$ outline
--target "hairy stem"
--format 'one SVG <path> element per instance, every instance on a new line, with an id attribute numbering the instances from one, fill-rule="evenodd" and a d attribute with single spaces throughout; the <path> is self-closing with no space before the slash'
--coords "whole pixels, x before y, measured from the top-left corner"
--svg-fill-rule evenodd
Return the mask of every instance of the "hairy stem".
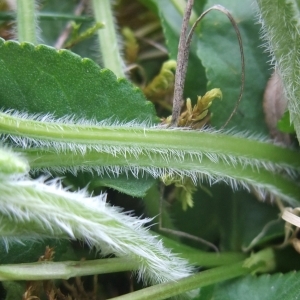
<path id="1" fill-rule="evenodd" d="M 31 180 L 25 177 L 12 176 L 7 178 L 2 177 L 0 183 L 0 235 L 8 248 L 9 241 L 20 241 L 27 238 L 33 239 L 51 237 L 65 239 L 79 240 L 101 252 L 101 256 L 112 255 L 135 260 L 139 266 L 137 274 L 140 279 L 153 284 L 176 280 L 191 274 L 192 269 L 185 260 L 178 257 L 163 247 L 162 243 L 151 234 L 143 226 L 150 221 L 146 219 L 139 219 L 126 213 L 122 213 L 120 208 L 109 206 L 106 200 L 106 193 L 93 197 L 88 196 L 85 191 L 70 192 L 63 188 L 58 180 L 43 183 L 42 179 L 36 180 Z"/>
<path id="2" fill-rule="evenodd" d="M 186 43 L 189 25 L 189 21 L 191 14 L 194 0 L 188 0 L 187 2 L 183 20 L 180 36 L 178 47 L 177 66 L 175 76 L 174 90 L 173 105 L 172 117 L 171 126 L 177 127 L 180 114 L 183 96 L 183 92 L 185 79 L 187 70 L 189 53 L 189 48 L 186 47 Z"/>
<path id="3" fill-rule="evenodd" d="M 276 195 L 287 201 L 293 205 L 300 201 L 300 186 L 293 181 L 280 174 L 274 174 L 268 170 L 262 169 L 256 170 L 251 166 L 240 165 L 232 166 L 221 160 L 217 163 L 213 162 L 208 158 L 204 156 L 199 160 L 188 155 L 184 155 L 181 160 L 173 156 L 169 156 L 167 159 L 157 153 L 141 153 L 131 154 L 127 152 L 125 156 L 120 153 L 111 153 L 99 152 L 92 150 L 86 151 L 84 154 L 80 153 L 75 154 L 71 151 L 66 151 L 62 153 L 57 153 L 54 149 L 46 151 L 32 149 L 24 150 L 31 168 L 37 170 L 42 169 L 46 171 L 51 170 L 63 172 L 69 170 L 75 173 L 80 170 L 85 171 L 89 171 L 94 170 L 100 175 L 107 173 L 117 176 L 122 173 L 131 173 L 137 177 L 142 176 L 146 173 L 156 178 L 167 176 L 187 176 L 192 178 L 194 182 L 207 180 L 212 184 L 218 181 L 224 181 L 230 185 L 235 189 L 240 185 L 248 189 L 253 186 L 264 199 L 266 192 Z"/>
<path id="4" fill-rule="evenodd" d="M 17 3 L 17 33 L 18 41 L 21 42 L 31 42 L 29 43 L 37 44 L 37 17 L 35 11 L 35 1 L 33 0 L 18 0 Z"/>
<path id="5" fill-rule="evenodd" d="M 280 174 L 272 173 L 278 169 L 293 172 L 300 169 L 300 159 L 297 152 L 260 141 L 237 136 L 232 136 L 216 132 L 197 131 L 177 129 L 165 129 L 161 127 L 144 127 L 138 124 L 117 125 L 105 123 L 89 124 L 85 120 L 78 124 L 60 120 L 47 122 L 47 118 L 43 117 L 43 121 L 28 119 L 28 116 L 23 116 L 0 113 L 0 132 L 8 135 L 14 142 L 23 147 L 39 146 L 43 149 L 27 149 L 26 154 L 32 168 L 38 169 L 67 170 L 95 170 L 99 173 L 108 172 L 117 174 L 129 171 L 138 176 L 144 172 L 149 173 L 154 177 L 169 176 L 189 176 L 195 181 L 207 178 L 212 182 L 223 179 L 234 188 L 240 183 L 247 188 L 252 185 L 263 193 L 269 191 L 292 203 L 299 200 L 299 186 L 291 180 Z"/>
<path id="6" fill-rule="evenodd" d="M 107 68 L 114 72 L 117 77 L 125 77 L 124 70 L 124 63 L 120 54 L 120 48 L 118 39 L 115 28 L 115 24 L 112 12 L 111 4 L 111 0 L 94 0 L 92 1 L 95 18 L 97 23 L 104 23 L 106 27 L 102 30 L 98 31 L 98 35 L 102 57 L 102 60 L 105 68 Z"/>
<path id="7" fill-rule="evenodd" d="M 159 154 L 166 162 L 171 157 L 177 157 L 178 161 L 186 155 L 190 155 L 192 160 L 203 155 L 208 157 L 211 161 L 216 162 L 223 159 L 234 165 L 238 163 L 261 166 L 272 169 L 277 166 L 300 170 L 300 158 L 298 152 L 261 141 L 235 135 L 230 135 L 218 132 L 199 131 L 175 129 L 170 130 L 159 127 L 146 127 L 142 125 L 116 125 L 105 122 L 92 125 L 82 123 L 78 124 L 64 122 L 60 120 L 48 122 L 46 117 L 42 121 L 30 119 L 22 116 L 0 113 L 0 133 L 11 135 L 16 143 L 24 147 L 33 145 L 54 148 L 58 151 L 70 149 L 79 152 L 83 152 L 88 149 L 96 150 L 96 152 L 127 153 L 135 155 L 148 153 Z"/>

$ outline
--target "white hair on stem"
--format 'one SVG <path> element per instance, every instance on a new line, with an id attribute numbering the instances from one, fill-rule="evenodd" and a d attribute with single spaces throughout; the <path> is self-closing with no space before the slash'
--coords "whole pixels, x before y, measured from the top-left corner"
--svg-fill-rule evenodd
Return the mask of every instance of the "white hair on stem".
<path id="1" fill-rule="evenodd" d="M 98 152 L 112 153 L 116 156 L 129 154 L 138 156 L 143 153 L 147 155 L 158 154 L 167 161 L 171 157 L 181 162 L 186 155 L 199 162 L 204 155 L 214 162 L 221 160 L 233 166 L 239 163 L 243 165 L 249 165 L 257 168 L 262 167 L 271 171 L 284 170 L 292 174 L 294 170 L 300 170 L 300 161 L 289 158 L 289 162 L 285 162 L 279 153 L 283 148 L 267 142 L 264 138 L 255 136 L 245 133 L 223 132 L 209 129 L 198 131 L 194 131 L 187 128 L 177 128 L 167 129 L 161 126 L 152 125 L 148 122 L 139 123 L 135 121 L 124 123 L 110 119 L 99 122 L 92 120 L 77 119 L 73 116 L 66 116 L 62 118 L 56 119 L 50 114 L 42 115 L 32 115 L 11 111 L 0 112 L 0 132 L 4 133 L 2 139 L 10 139 L 17 145 L 23 148 L 38 147 L 55 149 L 58 153 L 70 150 L 75 153 L 84 153 L 89 150 L 94 150 Z M 246 152 L 233 145 L 238 143 L 243 144 L 248 143 L 252 150 Z M 270 147 L 259 154 L 253 152 L 259 147 Z M 277 156 L 273 159 L 266 153 L 271 151 L 273 156 L 278 152 Z M 295 152 L 291 150 L 284 150 L 295 156 Z"/>

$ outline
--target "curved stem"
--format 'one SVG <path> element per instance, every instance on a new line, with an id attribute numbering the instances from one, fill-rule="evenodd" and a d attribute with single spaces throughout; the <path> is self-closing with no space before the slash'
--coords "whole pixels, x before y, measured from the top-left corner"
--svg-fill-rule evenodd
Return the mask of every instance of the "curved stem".
<path id="1" fill-rule="evenodd" d="M 229 122 L 234 114 L 235 114 L 238 107 L 241 101 L 244 89 L 245 81 L 245 62 L 244 53 L 241 35 L 236 22 L 230 13 L 227 9 L 220 5 L 215 5 L 203 12 L 198 18 L 193 25 L 188 35 L 186 43 L 186 48 L 189 49 L 191 44 L 193 34 L 200 21 L 212 10 L 216 10 L 220 11 L 226 15 L 230 21 L 236 32 L 236 33 L 238 40 L 240 50 L 241 62 L 241 84 L 239 96 L 235 106 L 233 110 L 225 123 L 221 128 L 223 129 Z"/>
<path id="2" fill-rule="evenodd" d="M 114 300 L 143 300 L 150 299 L 157 300 L 166 299 L 170 297 L 179 295 L 185 292 L 210 285 L 244 275 L 250 274 L 257 271 L 262 267 L 264 271 L 271 271 L 275 264 L 274 257 L 274 252 L 270 249 L 265 249 L 242 262 L 240 262 L 230 265 L 223 266 L 204 271 L 186 278 L 181 279 L 176 282 L 172 282 L 149 287 L 123 296 L 112 298 Z M 250 264 L 247 263 L 252 260 Z"/>

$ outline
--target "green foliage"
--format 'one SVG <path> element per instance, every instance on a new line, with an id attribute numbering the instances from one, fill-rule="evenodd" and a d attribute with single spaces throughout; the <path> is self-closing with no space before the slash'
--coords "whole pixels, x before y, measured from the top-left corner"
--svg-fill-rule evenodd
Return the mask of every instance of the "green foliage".
<path id="1" fill-rule="evenodd" d="M 267 131 L 261 103 L 266 82 L 270 74 L 269 58 L 261 47 L 260 28 L 250 1 L 224 0 L 218 2 L 231 11 L 241 31 L 246 60 L 246 77 L 244 98 L 229 126 L 240 133 L 178 129 L 157 126 L 160 118 L 168 115 L 168 96 L 173 83 L 174 60 L 164 76 L 158 75 L 142 83 L 135 79 L 137 87 L 123 77 L 124 67 L 112 11 L 130 28 L 138 44 L 146 43 L 146 50 L 162 41 L 155 38 L 163 33 L 168 55 L 163 60 L 176 59 L 180 28 L 185 1 L 139 0 L 147 9 L 136 1 L 123 0 L 110 7 L 110 1 L 92 1 L 93 18 L 85 10 L 82 16 L 71 15 L 77 8 L 75 1 L 42 1 L 39 12 L 33 0 L 18 1 L 17 37 L 20 42 L 0 40 L 0 130 L 2 141 L 0 152 L 0 234 L 3 239 L 0 249 L 0 274 L 4 291 L 0 299 L 18 299 L 26 291 L 29 298 L 31 282 L 26 285 L 4 280 L 29 280 L 31 275 L 42 274 L 43 279 L 59 279 L 82 275 L 100 274 L 131 270 L 152 286 L 123 296 L 117 290 L 112 294 L 101 287 L 93 297 L 109 298 L 118 295 L 117 299 L 163 299 L 195 289 L 188 297 L 198 299 L 294 299 L 298 292 L 299 267 L 291 263 L 299 259 L 298 253 L 289 247 L 289 255 L 279 249 L 276 257 L 272 248 L 281 243 L 285 237 L 284 224 L 279 215 L 284 202 L 299 207 L 300 189 L 297 179 L 300 167 L 299 152 L 266 142 Z M 210 108 L 212 126 L 217 129 L 223 125 L 232 111 L 240 89 L 240 57 L 236 36 L 226 16 L 215 11 L 204 18 L 196 30 L 190 51 L 189 65 L 184 94 L 195 104 L 199 96 L 214 88 L 221 88 L 223 101 L 215 101 Z M 299 73 L 298 60 L 289 67 L 291 55 L 297 53 L 298 34 L 297 5 L 293 2 L 260 0 L 259 5 L 265 30 L 269 45 L 282 74 L 287 96 L 291 96 L 289 108 L 297 132 L 299 113 L 294 102 L 298 89 L 298 83 L 289 81 L 291 76 Z M 139 217 L 146 214 L 157 224 L 158 203 L 161 198 L 176 202 L 171 205 L 163 205 L 163 225 L 205 239 L 219 248 L 221 255 L 209 252 L 207 247 L 184 237 L 176 241 L 163 237 L 164 245 L 181 255 L 173 255 L 153 236 L 142 227 L 150 222 Z M 158 74 L 161 67 L 154 57 L 145 62 L 138 53 L 136 63 L 145 74 Z M 55 248 L 55 260 L 62 263 L 35 263 L 44 253 L 47 245 Z M 209 0 L 195 2 L 191 21 L 215 3 Z M 52 48 L 64 34 L 70 42 L 71 51 Z M 105 192 L 110 203 L 133 211 L 138 218 L 123 213 L 107 204 Z M 55 177 L 63 175 L 62 181 L 49 182 L 37 177 L 46 175 Z M 286 114 L 277 124 L 283 131 L 287 130 L 289 120 Z M 144 97 L 145 86 L 151 88 L 151 100 L 157 98 L 155 106 Z M 69 22 L 75 19 L 81 31 L 66 31 Z M 90 261 L 98 254 L 114 255 L 118 258 Z M 190 277 L 194 270 L 189 264 L 208 268 Z M 282 46 L 276 34 L 290 39 L 288 45 Z M 142 36 L 152 28 L 156 30 L 151 37 Z M 132 12 L 136 10 L 145 12 L 132 19 Z M 193 198 L 193 206 L 182 210 L 182 204 L 190 204 Z M 81 264 L 71 261 L 83 258 L 89 259 Z M 162 188 L 162 182 L 167 179 L 171 185 Z M 145 20 L 156 20 L 154 24 L 143 24 Z M 278 15 L 265 12 L 274 11 L 284 11 Z M 33 46 L 41 39 L 45 44 Z M 256 272 L 271 273 L 257 276 Z M 102 22 L 106 27 L 97 30 Z M 90 277 L 84 280 L 93 284 Z M 249 258 L 250 249 L 255 254 Z M 158 20 L 162 27 L 157 30 Z M 280 274 L 295 269 L 292 273 Z M 260 137 L 251 138 L 252 133 Z"/>

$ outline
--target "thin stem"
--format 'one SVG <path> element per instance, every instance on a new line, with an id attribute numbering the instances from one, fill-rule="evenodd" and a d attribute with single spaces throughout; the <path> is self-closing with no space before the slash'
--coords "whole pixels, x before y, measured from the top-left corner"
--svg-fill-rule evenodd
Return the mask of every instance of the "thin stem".
<path id="1" fill-rule="evenodd" d="M 17 3 L 17 29 L 18 41 L 21 42 L 29 42 L 35 44 L 37 44 L 37 17 L 35 11 L 35 1 L 33 0 L 18 0 Z"/>
<path id="2" fill-rule="evenodd" d="M 236 22 L 230 13 L 227 9 L 220 5 L 215 5 L 205 11 L 201 14 L 193 25 L 188 35 L 186 45 L 187 49 L 189 49 L 191 44 L 193 34 L 196 28 L 199 23 L 204 17 L 208 13 L 213 10 L 217 10 L 220 11 L 226 15 L 232 24 L 236 32 L 236 33 L 238 40 L 240 50 L 241 60 L 241 83 L 239 96 L 235 106 L 233 110 L 225 123 L 221 128 L 223 129 L 229 122 L 234 114 L 235 114 L 238 107 L 241 101 L 243 93 L 245 82 L 245 61 L 243 47 L 241 35 Z"/>
<path id="3" fill-rule="evenodd" d="M 0 265 L 0 281 L 29 280 L 40 280 L 63 279 L 68 279 L 72 277 L 99 274 L 104 274 L 116 272 L 135 271 L 139 268 L 138 262 L 132 259 L 124 258 L 110 258 L 104 259 L 82 261 L 47 262 L 42 262 Z"/>
<path id="4" fill-rule="evenodd" d="M 248 256 L 247 254 L 239 252 L 218 252 L 220 253 L 205 252 L 200 250 L 183 244 L 173 239 L 167 237 L 163 235 L 158 235 L 162 240 L 164 245 L 168 248 L 173 249 L 176 253 L 180 253 L 181 257 L 186 259 L 192 264 L 206 268 L 213 267 L 221 266 L 236 263 L 246 259 Z"/>
<path id="5" fill-rule="evenodd" d="M 231 279 L 258 271 L 261 267 L 265 271 L 269 271 L 273 269 L 275 263 L 273 251 L 269 249 L 262 250 L 249 259 L 247 259 L 243 262 L 239 262 L 231 265 L 227 265 L 204 271 L 186 278 L 181 279 L 176 282 L 172 282 L 149 287 L 123 296 L 112 298 L 114 300 L 144 300 L 148 299 L 157 300 L 166 299 L 170 297 L 176 296 L 191 290 L 203 287 L 227 280 Z M 250 265 L 248 262 L 251 260 Z"/>
<path id="6" fill-rule="evenodd" d="M 107 68 L 114 72 L 117 77 L 125 77 L 124 70 L 124 63 L 121 57 L 120 51 L 120 47 L 118 39 L 115 28 L 115 24 L 112 12 L 111 1 L 109 0 L 94 0 L 92 1 L 95 18 L 97 23 L 105 23 L 105 28 L 97 33 L 98 34 L 103 63 L 105 68 Z"/>
<path id="7" fill-rule="evenodd" d="M 188 62 L 189 50 L 186 46 L 186 42 L 189 23 L 189 21 L 191 14 L 194 0 L 188 0 L 185 11 L 181 30 L 179 42 L 178 46 L 177 65 L 175 76 L 174 91 L 173 106 L 171 126 L 176 127 L 177 126 L 181 110 L 183 95 L 184 85 Z"/>

